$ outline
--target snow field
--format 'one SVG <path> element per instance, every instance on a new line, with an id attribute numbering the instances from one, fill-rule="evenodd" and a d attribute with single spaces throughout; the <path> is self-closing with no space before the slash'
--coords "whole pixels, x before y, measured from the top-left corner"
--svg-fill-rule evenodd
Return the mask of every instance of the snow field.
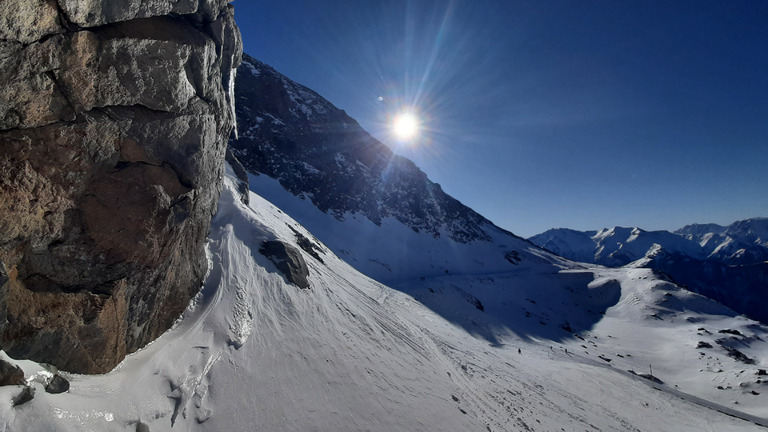
<path id="1" fill-rule="evenodd" d="M 392 289 L 357 272 L 281 210 L 253 193 L 248 208 L 239 202 L 233 177 L 228 174 L 209 240 L 211 271 L 202 291 L 175 327 L 107 374 L 95 376 L 64 374 L 72 382 L 69 393 L 49 395 L 37 383 L 35 399 L 19 407 L 8 408 L 19 387 L 0 388 L 0 431 L 135 431 L 140 424 L 152 431 L 192 430 L 199 431 L 332 431 L 603 430 L 748 431 L 763 428 L 650 387 L 646 381 L 623 371 L 650 361 L 666 383 L 697 390 L 683 378 L 701 376 L 667 363 L 698 361 L 689 330 L 694 326 L 709 327 L 714 334 L 721 327 L 762 332 L 742 318 L 716 314 L 723 311 L 670 289 L 656 287 L 662 282 L 639 270 L 585 269 L 520 247 L 524 260 L 503 274 L 488 266 L 476 274 L 422 274 L 415 265 Z M 301 290 L 290 284 L 258 250 L 264 239 L 296 243 L 296 232 L 318 244 L 323 263 L 306 253 L 311 290 Z M 764 343 L 752 338 L 745 354 L 762 360 Z M 45 368 L 32 362 L 20 362 L 29 377 Z M 635 354 L 607 364 L 596 355 Z M 668 290 L 681 301 L 667 306 L 659 304 Z M 763 416 L 758 406 L 744 400 L 739 406 Z M 735 365 L 721 359 L 726 375 Z M 588 345 L 589 355 L 578 352 L 581 343 Z M 351 248 L 346 257 L 364 257 Z M 440 260 L 436 251 L 429 260 Z M 692 354 L 675 354 L 690 349 Z"/>

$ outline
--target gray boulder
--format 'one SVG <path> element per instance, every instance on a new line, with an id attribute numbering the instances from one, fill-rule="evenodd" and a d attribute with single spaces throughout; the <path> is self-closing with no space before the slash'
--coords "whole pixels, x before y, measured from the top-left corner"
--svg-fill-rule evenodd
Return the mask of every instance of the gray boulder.
<path id="1" fill-rule="evenodd" d="M 35 389 L 30 386 L 25 386 L 20 393 L 13 397 L 12 398 L 12 406 L 17 406 L 22 405 L 30 401 L 34 398 L 35 394 Z"/>
<path id="2" fill-rule="evenodd" d="M 59 374 L 55 374 L 47 384 L 45 388 L 46 393 L 55 394 L 63 393 L 69 390 L 70 386 L 69 382 Z"/>
<path id="3" fill-rule="evenodd" d="M 259 251 L 261 253 L 270 259 L 283 274 L 288 281 L 302 289 L 306 289 L 310 287 L 308 279 L 309 272 L 305 261 L 299 249 L 283 242 L 279 241 L 265 241 Z"/>

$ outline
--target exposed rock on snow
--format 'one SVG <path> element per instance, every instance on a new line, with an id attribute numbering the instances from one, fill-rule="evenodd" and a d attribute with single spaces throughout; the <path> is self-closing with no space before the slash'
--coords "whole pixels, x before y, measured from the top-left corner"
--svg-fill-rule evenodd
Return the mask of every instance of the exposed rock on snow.
<path id="1" fill-rule="evenodd" d="M 24 386 L 20 393 L 12 398 L 12 406 L 14 407 L 25 404 L 33 399 L 35 395 L 35 388 L 30 386 Z"/>
<path id="2" fill-rule="evenodd" d="M 289 282 L 301 288 L 305 289 L 310 287 L 308 279 L 309 273 L 307 266 L 300 251 L 296 248 L 286 243 L 279 241 L 265 241 L 259 250 L 259 252 L 268 257 L 283 274 Z"/>
<path id="3" fill-rule="evenodd" d="M 231 8 L 226 0 L 39 1 L 3 0 L 0 22 L 0 185 L 0 335 L 0 347 L 15 358 L 30 358 L 77 372 L 104 372 L 115 366 L 127 353 L 136 350 L 167 330 L 198 290 L 207 268 L 203 247 L 220 189 L 226 141 L 233 126 L 231 80 L 240 58 L 241 44 Z"/>
<path id="4" fill-rule="evenodd" d="M 225 156 L 226 162 L 230 164 L 238 180 L 238 190 L 240 193 L 240 197 L 242 202 L 247 205 L 249 202 L 249 184 L 247 172 L 236 156 L 232 153 L 231 148 L 228 147 Z"/>
<path id="5" fill-rule="evenodd" d="M 23 371 L 18 365 L 14 365 L 0 358 L 0 386 L 13 385 L 23 385 L 24 383 L 25 376 Z"/>
<path id="6" fill-rule="evenodd" d="M 69 390 L 70 386 L 69 382 L 59 374 L 54 374 L 50 381 L 46 384 L 45 389 L 46 393 L 56 394 L 63 393 Z"/>

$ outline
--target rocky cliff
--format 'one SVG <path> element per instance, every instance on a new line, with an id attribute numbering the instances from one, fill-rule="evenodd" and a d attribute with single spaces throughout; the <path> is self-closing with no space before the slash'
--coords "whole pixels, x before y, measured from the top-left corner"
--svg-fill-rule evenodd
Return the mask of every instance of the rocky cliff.
<path id="1" fill-rule="evenodd" d="M 50 363 L 70 371 L 87 373 L 104 372 L 169 328 L 198 290 L 207 269 L 204 243 L 219 194 L 226 142 L 234 123 L 233 98 L 234 77 L 242 49 L 229 0 L 0 0 L 0 243 L 0 347 L 10 355 Z"/>

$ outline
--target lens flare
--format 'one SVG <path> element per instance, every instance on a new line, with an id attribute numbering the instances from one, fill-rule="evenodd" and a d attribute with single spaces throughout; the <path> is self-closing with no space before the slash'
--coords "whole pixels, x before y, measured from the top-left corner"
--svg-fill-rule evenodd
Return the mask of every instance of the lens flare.
<path id="1" fill-rule="evenodd" d="M 414 114 L 406 112 L 396 115 L 392 124 L 392 131 L 399 140 L 407 141 L 415 137 L 419 130 L 419 123 L 417 118 Z"/>

